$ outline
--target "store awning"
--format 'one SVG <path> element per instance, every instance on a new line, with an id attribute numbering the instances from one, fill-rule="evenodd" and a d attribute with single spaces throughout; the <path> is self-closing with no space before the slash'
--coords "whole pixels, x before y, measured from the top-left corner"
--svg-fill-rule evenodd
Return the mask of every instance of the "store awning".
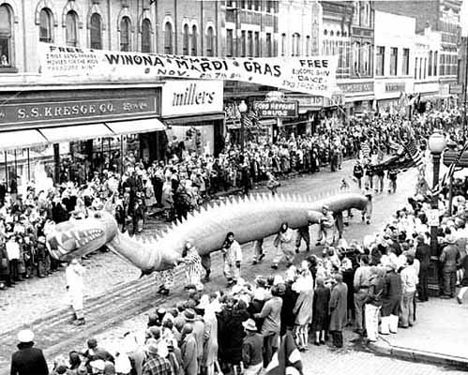
<path id="1" fill-rule="evenodd" d="M 36 130 L 31 129 L 29 130 L 14 131 L 4 132 L 0 132 L 0 150 L 5 150 L 20 149 L 39 145 L 48 143 L 48 140 L 42 136 L 42 134 Z"/>
<path id="2" fill-rule="evenodd" d="M 105 124 L 115 135 L 144 133 L 156 131 L 162 131 L 166 129 L 166 126 L 159 120 L 155 118 L 150 119 L 134 120 L 114 122 L 106 122 Z"/>
<path id="3" fill-rule="evenodd" d="M 90 139 L 106 137 L 113 137 L 114 135 L 110 129 L 104 124 L 92 124 L 88 125 L 78 125 L 63 127 L 52 128 L 48 128 L 40 129 L 40 131 L 49 142 L 50 143 L 56 143 Z"/>
<path id="4" fill-rule="evenodd" d="M 225 118 L 224 112 L 220 113 L 210 114 L 195 116 L 191 116 L 172 118 L 167 118 L 163 120 L 167 125 L 174 126 L 191 126 L 195 123 L 201 123 L 221 120 Z"/>

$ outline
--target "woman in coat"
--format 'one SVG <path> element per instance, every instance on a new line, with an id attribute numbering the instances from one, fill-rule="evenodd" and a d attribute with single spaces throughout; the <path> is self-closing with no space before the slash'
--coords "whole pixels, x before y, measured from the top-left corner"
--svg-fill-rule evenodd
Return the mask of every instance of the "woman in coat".
<path id="1" fill-rule="evenodd" d="M 381 323 L 381 334 L 397 333 L 399 314 L 399 310 L 402 293 L 401 279 L 400 275 L 396 273 L 396 264 L 392 262 L 388 262 L 386 266 L 387 270 L 384 280 L 384 290 L 382 294 L 382 305 L 381 314 L 382 318 Z"/>
<path id="2" fill-rule="evenodd" d="M 347 285 L 343 283 L 343 279 L 342 275 L 338 273 L 335 276 L 336 285 L 334 287 L 332 291 L 329 305 L 330 317 L 330 324 L 329 329 L 332 334 L 333 340 L 333 344 L 340 349 L 343 345 L 343 337 L 342 332 L 347 322 L 347 296 L 348 290 Z"/>
<path id="3" fill-rule="evenodd" d="M 209 304 L 205 306 L 204 319 L 205 326 L 204 339 L 204 347 L 203 352 L 202 367 L 206 367 L 206 375 L 214 375 L 215 371 L 215 365 L 219 370 L 218 355 L 218 323 L 213 306 Z"/>
<path id="4" fill-rule="evenodd" d="M 309 265 L 308 261 L 304 260 L 301 265 L 300 275 L 292 287 L 299 295 L 296 301 L 293 311 L 295 318 L 294 334 L 296 343 L 300 351 L 304 351 L 307 350 L 308 344 L 308 338 L 309 326 L 312 322 L 313 302 L 314 294 L 312 274 L 309 269 Z"/>
<path id="5" fill-rule="evenodd" d="M 315 345 L 325 344 L 325 335 L 328 328 L 329 300 L 330 302 L 330 289 L 325 286 L 325 279 L 321 277 L 316 277 L 316 288 L 313 297 L 313 312 L 312 329 L 315 333 Z"/>

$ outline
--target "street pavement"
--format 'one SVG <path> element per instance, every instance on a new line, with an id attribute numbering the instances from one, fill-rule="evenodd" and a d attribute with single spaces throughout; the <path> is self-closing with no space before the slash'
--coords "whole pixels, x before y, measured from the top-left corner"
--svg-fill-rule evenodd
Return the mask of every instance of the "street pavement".
<path id="1" fill-rule="evenodd" d="M 56 328 L 52 329 L 48 339 L 38 337 L 38 342 L 44 348 L 49 360 L 59 353 L 65 353 L 74 348 L 80 348 L 89 336 L 94 335 L 108 347 L 118 347 L 123 334 L 128 331 L 141 331 L 145 327 L 148 314 L 161 305 L 173 306 L 177 300 L 183 298 L 183 274 L 178 276 L 178 287 L 170 297 L 164 300 L 155 295 L 151 276 L 138 281 L 139 271 L 111 253 L 98 253 L 84 263 L 87 269 L 86 281 L 87 295 L 86 303 L 88 323 L 84 328 L 79 330 L 57 319 Z M 29 280 L 14 289 L 0 292 L 0 341 L 0 373 L 5 373 L 10 354 L 15 348 L 14 334 L 20 326 L 33 325 L 38 317 L 61 314 L 67 308 L 64 276 L 63 272 L 59 272 L 48 278 Z M 352 341 L 358 339 L 356 334 L 348 332 L 350 346 L 345 350 L 337 351 L 323 347 L 313 348 L 304 355 L 307 373 L 332 374 L 355 368 L 356 373 L 361 369 L 368 368 L 370 373 L 396 373 L 404 368 L 413 369 L 401 372 L 411 374 L 437 374 L 445 370 L 440 367 L 422 365 L 374 356 Z M 348 240 L 354 239 L 361 240 L 365 234 L 372 234 L 379 230 L 395 211 L 406 203 L 406 198 L 414 192 L 415 171 L 410 171 L 399 177 L 399 189 L 396 194 L 378 193 L 374 198 L 374 212 L 371 224 L 367 225 L 360 220 L 360 214 L 356 215 L 349 226 L 345 228 L 344 237 Z M 339 188 L 343 176 L 351 183 L 352 162 L 345 162 L 342 171 L 330 173 L 328 169 L 314 175 L 302 176 L 282 182 L 280 192 L 288 193 L 307 194 L 319 196 Z M 251 266 L 252 255 L 251 244 L 243 246 L 245 258 L 242 273 L 247 280 L 251 280 L 258 274 L 270 274 L 272 255 L 268 255 L 261 265 Z M 214 256 L 213 265 L 213 281 L 207 285 L 207 291 L 223 288 L 225 284 L 221 269 L 221 260 L 219 254 Z M 133 302 L 130 298 L 137 298 L 141 296 L 148 304 L 141 303 L 141 312 L 137 303 L 134 310 L 123 311 Z M 110 311 L 106 306 L 99 315 L 99 301 L 110 293 L 108 304 L 114 305 Z M 155 235 L 165 224 L 151 222 L 151 231 L 146 231 L 144 235 Z M 272 239 L 268 238 L 264 247 L 272 253 Z M 119 289 L 127 290 L 126 296 L 116 298 Z M 46 320 L 41 331 L 44 336 L 48 335 Z M 120 304 L 127 300 L 127 305 L 119 309 Z M 322 249 L 316 248 L 312 250 L 319 254 Z M 62 340 L 69 346 L 58 345 Z M 306 253 L 301 253 L 298 262 Z M 263 192 L 265 188 L 260 188 L 257 192 Z M 381 367 L 385 372 L 378 372 Z M 463 328 L 464 320 L 459 326 Z"/>

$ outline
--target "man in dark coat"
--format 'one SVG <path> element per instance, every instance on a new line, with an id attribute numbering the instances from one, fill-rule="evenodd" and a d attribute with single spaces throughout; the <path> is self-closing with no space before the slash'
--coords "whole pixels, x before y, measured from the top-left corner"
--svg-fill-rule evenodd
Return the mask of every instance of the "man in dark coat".
<path id="1" fill-rule="evenodd" d="M 334 346 L 340 348 L 343 346 L 343 336 L 342 332 L 347 322 L 347 298 L 348 290 L 347 286 L 343 282 L 343 278 L 341 274 L 336 274 L 335 278 L 336 284 L 331 292 L 331 296 L 329 304 L 330 320 L 329 330 L 332 334 L 333 342 Z"/>
<path id="2" fill-rule="evenodd" d="M 10 375 L 48 375 L 49 373 L 45 358 L 41 349 L 33 348 L 34 344 L 34 335 L 32 331 L 28 330 L 23 330 L 18 333 L 18 341 L 19 339 L 18 350 L 12 355 Z"/>
<path id="3" fill-rule="evenodd" d="M 453 235 L 448 235 L 446 238 L 447 245 L 444 247 L 442 252 L 439 258 L 440 263 L 442 264 L 443 282 L 444 287 L 443 294 L 440 298 L 453 298 L 455 295 L 456 273 L 458 260 L 459 260 L 460 256 L 459 250 L 455 244 L 456 240 Z"/>
<path id="4" fill-rule="evenodd" d="M 421 302 L 425 302 L 428 301 L 428 271 L 430 264 L 431 250 L 429 245 L 424 242 L 424 238 L 421 234 L 417 238 L 418 243 L 416 248 L 415 257 L 420 261 L 419 282 L 417 289 L 418 297 Z"/>

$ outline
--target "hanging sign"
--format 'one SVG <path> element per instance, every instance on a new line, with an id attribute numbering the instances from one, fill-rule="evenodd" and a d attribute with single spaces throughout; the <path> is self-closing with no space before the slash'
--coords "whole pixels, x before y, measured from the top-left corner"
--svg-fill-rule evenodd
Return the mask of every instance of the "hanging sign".
<path id="1" fill-rule="evenodd" d="M 255 101 L 253 107 L 257 112 L 259 117 L 264 118 L 272 117 L 289 118 L 296 118 L 298 115 L 298 101 Z"/>
<path id="2" fill-rule="evenodd" d="M 268 58 L 226 58 L 149 54 L 133 52 L 123 52 L 85 49 L 72 47 L 65 47 L 44 43 L 39 43 L 39 56 L 42 75 L 46 76 L 71 78 L 77 81 L 89 82 L 98 81 L 119 81 L 127 79 L 145 80 L 149 81 L 157 77 L 166 77 L 192 79 L 227 80 L 241 81 L 270 86 L 286 90 L 314 95 L 330 97 L 336 89 L 336 79 L 337 57 L 322 56 L 308 57 Z"/>

